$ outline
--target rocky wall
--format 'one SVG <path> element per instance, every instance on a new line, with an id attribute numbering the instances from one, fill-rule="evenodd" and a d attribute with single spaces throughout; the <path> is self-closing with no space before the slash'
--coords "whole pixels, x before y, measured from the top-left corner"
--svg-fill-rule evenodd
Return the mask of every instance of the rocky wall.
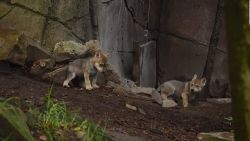
<path id="1" fill-rule="evenodd" d="M 87 40 L 92 39 L 94 34 L 91 21 L 90 6 L 89 0 L 0 0 L 0 25 L 4 27 L 17 30 L 21 32 L 25 32 L 29 33 L 31 37 L 36 39 L 40 41 L 42 47 L 46 49 L 51 52 L 54 46 L 58 41 L 65 40 L 73 40 L 79 42 L 84 42 Z"/>
<path id="2" fill-rule="evenodd" d="M 216 11 L 218 0 L 184 0 L 180 1 L 172 0 L 0 0 L 0 28 L 15 29 L 21 32 L 27 32 L 31 37 L 40 41 L 40 45 L 48 51 L 52 51 L 55 43 L 64 40 L 71 40 L 82 43 L 94 38 L 98 38 L 104 51 L 110 54 L 109 60 L 111 64 L 120 75 L 131 79 L 133 64 L 134 43 L 142 44 L 154 40 L 156 44 L 157 55 L 150 54 L 150 56 L 157 56 L 157 68 L 151 70 L 156 72 L 159 83 L 172 79 L 177 79 L 186 80 L 192 77 L 195 73 L 201 76 L 206 62 L 208 49 L 215 20 Z M 228 78 L 226 40 L 224 24 L 223 24 L 216 53 L 215 65 L 211 82 L 211 92 L 218 96 L 224 96 L 214 91 L 223 86 L 223 90 L 217 91 L 224 91 L 224 85 L 228 87 Z M 0 33 L 0 47 L 2 39 L 5 35 Z M 13 40 L 11 37 L 7 37 Z"/>
<path id="3" fill-rule="evenodd" d="M 207 54 L 214 25 L 215 21 L 215 17 L 217 9 L 218 0 L 205 0 L 201 1 L 195 0 L 184 0 L 180 2 L 175 0 L 170 0 L 166 1 L 162 1 L 162 12 L 160 20 L 159 37 L 158 44 L 159 54 L 159 67 L 158 74 L 159 82 L 161 83 L 168 80 L 174 79 L 187 80 L 191 78 L 195 73 L 202 77 L 207 57 Z M 210 92 L 213 97 L 225 97 L 229 86 L 227 62 L 227 50 L 224 19 L 223 18 L 222 28 L 220 29 L 219 42 L 216 51 L 214 67 L 210 84 Z"/>
<path id="4" fill-rule="evenodd" d="M 129 70 L 131 70 L 133 47 L 132 49 L 133 33 L 134 28 L 133 26 L 133 22 L 130 15 L 128 13 L 125 8 L 123 0 L 112 0 L 110 1 L 98 1 L 98 20 L 99 36 L 102 47 L 104 51 L 109 53 L 110 55 L 110 61 L 111 63 L 118 71 L 120 75 L 129 75 Z"/>

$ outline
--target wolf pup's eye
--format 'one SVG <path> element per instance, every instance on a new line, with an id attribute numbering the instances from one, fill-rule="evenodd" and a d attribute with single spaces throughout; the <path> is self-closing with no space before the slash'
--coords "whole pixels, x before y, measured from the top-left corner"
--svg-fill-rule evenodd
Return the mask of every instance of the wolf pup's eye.
<path id="1" fill-rule="evenodd" d="M 104 67 L 104 64 L 99 64 L 100 67 Z"/>

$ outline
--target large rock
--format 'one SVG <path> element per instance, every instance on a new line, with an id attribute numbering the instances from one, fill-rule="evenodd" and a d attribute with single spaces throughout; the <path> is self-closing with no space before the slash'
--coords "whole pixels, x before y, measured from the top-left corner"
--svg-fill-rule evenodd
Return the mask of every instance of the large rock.
<path id="1" fill-rule="evenodd" d="M 50 6 L 51 5 L 50 0 L 10 0 L 10 3 L 14 4 L 18 4 L 26 7 L 31 9 L 35 11 L 43 14 L 47 14 L 48 12 L 48 6 Z"/>
<path id="2" fill-rule="evenodd" d="M 56 64 L 55 60 L 53 59 L 47 58 L 49 59 L 40 59 L 36 61 L 34 61 L 30 70 L 30 73 L 36 75 L 40 75 L 45 73 L 49 71 L 49 70 L 53 70 Z"/>
<path id="3" fill-rule="evenodd" d="M 110 54 L 109 61 L 110 63 L 116 71 L 120 76 L 125 76 L 130 77 L 131 75 L 132 66 L 133 60 L 132 58 L 133 54 L 133 41 L 134 27 L 133 20 L 128 12 L 125 7 L 124 1 L 118 1 L 114 0 L 107 3 L 106 2 L 104 3 L 100 1 L 98 1 L 98 24 L 100 40 L 102 47 L 103 50 L 108 52 Z M 136 2 L 134 1 L 129 1 L 134 4 Z"/>
<path id="4" fill-rule="evenodd" d="M 6 27 L 2 25 L 0 27 L 0 48 L 1 46 L 0 55 L 0 60 L 4 60 L 19 65 L 24 66 L 27 62 L 31 62 L 35 61 L 39 59 L 51 58 L 51 55 L 50 55 L 44 50 L 40 47 L 40 43 L 36 40 L 33 39 L 27 35 L 9 27 L 4 28 Z"/>
<path id="5" fill-rule="evenodd" d="M 44 34 L 44 36 L 43 47 L 48 48 L 46 49 L 52 52 L 52 51 L 56 43 L 61 42 L 59 41 L 72 40 L 78 42 L 83 42 L 87 40 L 89 40 L 93 38 L 93 33 L 90 14 L 90 8 L 89 1 L 87 0 L 70 0 L 72 1 L 64 0 L 56 0 L 58 1 L 53 1 L 52 6 L 52 8 L 50 14 L 52 17 L 56 17 L 56 19 L 51 19 L 47 22 L 46 27 Z"/>
<path id="6" fill-rule="evenodd" d="M 178 105 L 174 100 L 170 99 L 164 99 L 162 105 L 163 108 L 169 108 L 178 106 Z"/>
<path id="7" fill-rule="evenodd" d="M 89 14 L 89 0 L 69 0 L 71 1 L 65 0 L 57 0 L 53 2 L 52 16 L 59 18 L 62 22 L 63 21 L 73 20 L 75 18 L 77 18 L 85 16 Z"/>
<path id="8" fill-rule="evenodd" d="M 70 40 L 82 43 L 80 39 L 75 37 L 71 30 L 66 27 L 60 23 L 55 21 L 49 21 L 47 24 L 46 30 L 44 32 L 43 48 L 44 48 L 51 53 L 52 53 L 56 44 L 57 43 L 61 41 Z"/>
<path id="9" fill-rule="evenodd" d="M 0 3 L 0 17 L 3 17 L 10 12 L 13 8 L 10 6 L 4 3 Z"/>
<path id="10" fill-rule="evenodd" d="M 110 81 L 116 84 L 120 84 L 119 85 L 122 83 L 122 79 L 118 74 L 114 68 L 108 63 L 107 62 L 105 69 L 105 71 L 103 73 L 104 76 L 103 77 L 108 81 Z"/>
<path id="11" fill-rule="evenodd" d="M 11 26 L 15 29 L 19 31 L 25 32 L 30 34 L 31 37 L 36 39 L 41 40 L 42 38 L 40 37 L 42 37 L 44 25 L 46 18 L 42 16 L 30 11 L 31 10 L 21 8 L 19 7 L 14 7 L 8 14 L 1 18 L 0 23 L 1 25 L 5 25 L 6 27 Z M 0 4 L 6 4 L 1 2 L 0 2 Z"/>
<path id="12" fill-rule="evenodd" d="M 63 60 L 74 58 L 75 58 L 84 52 L 88 51 L 87 50 L 83 44 L 73 41 L 63 41 L 56 43 L 56 44 L 54 48 L 53 54 L 59 58 L 59 57 Z"/>
<path id="13" fill-rule="evenodd" d="M 21 33 L 10 27 L 6 27 L 2 25 L 0 25 L 0 49 L 1 47 L 0 54 L 0 60 L 4 60 L 8 59 L 8 57 L 10 53 L 13 49 L 15 45 L 16 43 L 17 45 L 18 38 L 21 34 Z"/>
<path id="14" fill-rule="evenodd" d="M 212 76 L 210 83 L 209 90 L 211 98 L 212 97 L 230 97 L 230 95 L 228 93 L 230 92 L 229 81 L 228 79 L 216 77 L 217 76 Z"/>
<path id="15" fill-rule="evenodd" d="M 210 83 L 209 92 L 210 90 L 211 97 L 230 97 L 230 95 L 228 94 L 230 91 L 229 79 L 228 62 L 228 57 L 227 53 L 222 51 L 222 50 L 217 49 L 215 56 L 214 67 Z"/>
<path id="16" fill-rule="evenodd" d="M 27 63 L 31 63 L 37 60 L 42 59 L 51 58 L 51 55 L 41 48 L 39 43 L 28 36 L 24 34 L 22 34 L 17 38 L 16 42 L 13 43 L 16 43 L 12 45 L 13 42 L 9 43 L 9 44 L 13 46 L 5 46 L 10 50 L 8 54 L 8 55 L 4 60 L 11 62 L 11 63 L 23 66 L 27 65 Z M 4 51 L 3 53 L 5 53 Z"/>
<path id="17" fill-rule="evenodd" d="M 27 55 L 26 62 L 32 62 L 36 61 L 40 59 L 46 59 L 50 58 L 53 59 L 53 56 L 47 52 L 47 51 L 42 48 L 41 47 L 40 45 L 36 44 L 28 44 L 27 48 L 26 52 L 27 50 Z M 33 43 L 35 43 L 34 41 Z"/>
<path id="18" fill-rule="evenodd" d="M 151 96 L 153 91 L 156 89 L 149 87 L 132 87 L 131 90 L 132 93 L 139 94 L 148 94 L 146 95 Z"/>
<path id="19" fill-rule="evenodd" d="M 52 51 L 55 44 L 60 41 L 67 40 L 73 40 L 79 42 L 83 42 L 90 39 L 94 38 L 94 34 L 90 9 L 92 9 L 89 0 L 70 0 L 72 1 L 64 0 L 58 0 L 54 1 L 48 0 L 11 0 L 7 1 L 0 1 L 0 24 L 5 24 L 6 26 L 10 26 L 20 31 L 30 33 L 31 37 L 40 40 L 42 47 L 47 49 L 48 51 Z"/>
<path id="20" fill-rule="evenodd" d="M 94 56 L 97 51 L 100 51 L 101 48 L 99 42 L 96 40 L 91 40 L 87 42 L 84 45 L 73 41 L 64 41 L 56 43 L 55 47 L 53 52 L 54 56 L 57 56 L 57 59 L 62 60 L 72 59 L 84 57 L 90 56 Z"/>
<path id="21" fill-rule="evenodd" d="M 81 39 L 81 41 L 85 40 L 85 41 L 89 40 L 93 38 L 93 34 L 92 19 L 92 13 L 90 13 L 90 7 L 91 9 L 90 1 L 88 0 L 69 0 L 71 1 L 65 0 L 57 0 L 53 2 L 53 7 L 51 11 L 51 15 L 54 17 L 56 17 L 70 28 L 71 32 L 76 35 Z M 69 40 L 67 38 L 63 40 Z"/>

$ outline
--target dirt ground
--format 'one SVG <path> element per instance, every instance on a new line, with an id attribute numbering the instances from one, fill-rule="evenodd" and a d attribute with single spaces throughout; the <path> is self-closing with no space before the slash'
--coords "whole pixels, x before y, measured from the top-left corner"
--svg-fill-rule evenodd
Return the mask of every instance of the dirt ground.
<path id="1" fill-rule="evenodd" d="M 53 91 L 54 91 L 54 99 L 65 101 L 72 111 L 78 111 L 84 117 L 94 121 L 106 127 L 107 130 L 146 138 L 147 140 L 162 141 L 195 141 L 197 134 L 201 132 L 218 131 L 230 131 L 232 126 L 223 118 L 231 116 L 230 105 L 219 105 L 201 102 L 184 110 L 181 106 L 174 108 L 163 109 L 158 105 L 147 99 L 129 94 L 123 94 L 115 93 L 112 89 L 103 87 L 92 91 L 88 91 L 71 88 L 64 88 L 55 84 Z M 34 102 L 38 106 L 43 104 L 43 98 L 51 85 L 47 83 L 27 77 L 15 72 L 10 74 L 0 73 L 0 97 L 12 97 L 14 96 L 19 97 L 23 100 L 29 100 Z M 140 107 L 145 113 L 145 114 L 125 108 L 126 103 Z"/>

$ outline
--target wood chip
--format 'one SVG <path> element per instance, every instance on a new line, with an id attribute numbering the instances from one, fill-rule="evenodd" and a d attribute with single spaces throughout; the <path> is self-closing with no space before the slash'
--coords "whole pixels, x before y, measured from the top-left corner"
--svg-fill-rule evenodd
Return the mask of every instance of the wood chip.
<path id="1" fill-rule="evenodd" d="M 129 104 L 126 104 L 126 107 L 129 109 L 136 111 L 138 109 L 134 106 Z"/>

